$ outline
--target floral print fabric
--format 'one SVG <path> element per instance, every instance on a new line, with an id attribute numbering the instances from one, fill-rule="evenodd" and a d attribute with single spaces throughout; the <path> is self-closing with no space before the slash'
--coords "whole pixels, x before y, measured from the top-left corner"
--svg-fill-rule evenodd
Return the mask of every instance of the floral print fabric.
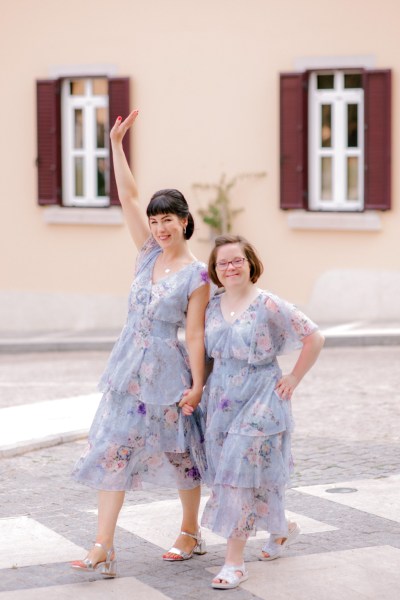
<path id="1" fill-rule="evenodd" d="M 129 297 L 127 321 L 112 351 L 100 384 L 103 395 L 89 434 L 87 447 L 74 469 L 73 476 L 77 481 L 105 490 L 127 490 L 140 488 L 143 481 L 184 489 L 196 487 L 200 480 L 199 470 L 205 470 L 205 461 L 202 411 L 199 407 L 191 417 L 185 417 L 177 406 L 185 389 L 192 385 L 188 356 L 184 346 L 178 339 L 178 330 L 185 327 L 186 313 L 190 295 L 199 287 L 208 283 L 206 266 L 198 260 L 153 284 L 152 274 L 155 261 L 161 249 L 151 237 L 139 253 L 135 276 Z"/>
<path id="2" fill-rule="evenodd" d="M 281 375 L 276 356 L 302 347 L 301 340 L 315 331 L 318 327 L 294 306 L 261 289 L 257 297 L 235 322 L 229 324 L 223 317 L 220 306 L 221 296 L 216 296 L 210 301 L 206 315 L 206 348 L 208 356 L 214 360 L 213 370 L 207 382 L 201 404 L 206 417 L 206 449 L 208 470 L 205 475 L 212 491 L 203 514 L 202 524 L 226 538 L 233 537 L 244 539 L 261 529 L 285 536 L 288 532 L 284 509 L 284 496 L 292 465 L 290 440 L 293 424 L 290 401 L 280 399 L 274 388 Z"/>

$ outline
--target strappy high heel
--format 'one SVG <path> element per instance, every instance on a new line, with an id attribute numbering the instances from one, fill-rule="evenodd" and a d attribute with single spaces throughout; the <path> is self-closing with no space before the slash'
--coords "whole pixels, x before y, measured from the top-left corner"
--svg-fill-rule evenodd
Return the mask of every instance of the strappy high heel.
<path id="1" fill-rule="evenodd" d="M 85 559 L 72 562 L 71 564 L 71 568 L 81 571 L 93 572 L 97 572 L 104 577 L 108 577 L 112 578 L 117 576 L 117 569 L 116 571 L 117 563 L 115 556 L 115 552 L 112 546 L 108 551 L 102 543 L 97 542 L 93 544 L 96 547 L 102 548 L 106 554 L 106 558 L 104 561 L 100 561 L 95 564 L 93 564 L 92 560 L 86 557 Z M 111 559 L 112 555 L 115 557 Z"/>
<path id="2" fill-rule="evenodd" d="M 207 552 L 206 548 L 206 544 L 205 540 L 201 536 L 201 529 L 196 533 L 198 534 L 193 534 L 183 531 L 180 532 L 181 535 L 188 536 L 194 539 L 196 543 L 193 549 L 188 553 L 176 547 L 171 547 L 166 554 L 163 555 L 163 560 L 168 561 L 179 561 L 188 560 L 192 558 L 193 554 L 203 555 Z M 168 557 L 165 555 L 169 553 L 173 554 L 177 556 L 176 558 Z"/>

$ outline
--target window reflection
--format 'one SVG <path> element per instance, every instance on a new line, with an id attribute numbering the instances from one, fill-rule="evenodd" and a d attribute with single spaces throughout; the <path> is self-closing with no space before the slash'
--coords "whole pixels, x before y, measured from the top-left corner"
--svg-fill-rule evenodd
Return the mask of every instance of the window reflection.
<path id="1" fill-rule="evenodd" d="M 334 87 L 334 75 L 332 74 L 319 74 L 321 75 L 317 75 L 317 89 L 333 89 Z"/>
<path id="2" fill-rule="evenodd" d="M 344 77 L 344 85 L 345 89 L 359 89 L 363 87 L 362 84 L 362 75 L 359 73 L 355 73 L 351 74 L 345 74 Z"/>
<path id="3" fill-rule="evenodd" d="M 347 145 L 349 148 L 354 147 L 358 147 L 358 104 L 347 104 Z"/>
<path id="4" fill-rule="evenodd" d="M 359 157 L 347 157 L 347 200 L 358 200 L 359 196 L 358 173 L 359 173 L 358 166 Z"/>
<path id="5" fill-rule="evenodd" d="M 107 95 L 108 93 L 108 80 L 105 78 L 94 78 L 96 79 L 92 79 L 92 91 L 93 95 Z"/>
<path id="6" fill-rule="evenodd" d="M 96 148 L 106 148 L 106 133 L 107 111 L 105 108 L 96 108 Z"/>
<path id="7" fill-rule="evenodd" d="M 70 95 L 75 95 L 73 96 L 80 95 L 85 95 L 85 80 L 83 79 L 78 79 L 74 80 L 70 80 Z"/>
<path id="8" fill-rule="evenodd" d="M 74 162 L 75 184 L 75 196 L 80 197 L 84 196 L 84 186 L 83 157 L 75 157 Z"/>
<path id="9" fill-rule="evenodd" d="M 321 157 L 321 200 L 332 200 L 333 195 L 332 192 L 332 157 Z"/>
<path id="10" fill-rule="evenodd" d="M 74 143 L 73 145 L 75 149 L 79 149 L 83 148 L 83 109 L 74 109 Z"/>
<path id="11" fill-rule="evenodd" d="M 97 158 L 97 196 L 107 196 L 108 192 L 106 184 L 106 158 Z"/>
<path id="12" fill-rule="evenodd" d="M 326 104 L 321 106 L 321 147 L 332 147 L 331 131 L 332 133 L 332 113 L 331 108 L 332 108 L 330 104 Z"/>

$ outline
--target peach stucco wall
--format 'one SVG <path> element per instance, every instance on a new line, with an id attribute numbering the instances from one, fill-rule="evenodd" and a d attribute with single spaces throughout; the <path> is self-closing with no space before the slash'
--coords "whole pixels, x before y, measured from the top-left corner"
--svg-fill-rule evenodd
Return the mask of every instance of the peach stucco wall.
<path id="1" fill-rule="evenodd" d="M 206 194 L 193 195 L 192 183 L 217 181 L 223 171 L 229 176 L 244 172 L 267 171 L 266 179 L 239 183 L 232 195 L 234 205 L 246 207 L 235 222 L 235 230 L 252 239 L 265 261 L 266 272 L 261 284 L 301 305 L 310 306 L 323 318 L 323 298 L 317 307 L 311 302 L 316 284 L 330 272 L 387 272 L 400 278 L 400 256 L 398 238 L 400 229 L 398 149 L 400 138 L 398 111 L 398 77 L 400 62 L 398 29 L 400 6 L 396 0 L 352 0 L 304 0 L 298 1 L 244 0 L 84 0 L 6 0 L 2 10 L 2 32 L 0 37 L 2 141 L 0 146 L 2 218 L 0 222 L 1 266 L 0 294 L 5 300 L 0 329 L 19 326 L 14 317 L 20 293 L 28 294 L 33 303 L 53 294 L 71 294 L 71 298 L 101 295 L 119 302 L 127 293 L 136 252 L 123 225 L 46 225 L 43 216 L 44 209 L 36 204 L 36 166 L 35 80 L 47 77 L 60 70 L 105 65 L 118 75 L 131 77 L 132 106 L 140 107 L 140 116 L 132 138 L 133 168 L 141 191 L 143 207 L 153 191 L 162 187 L 177 187 L 185 193 L 196 217 L 196 209 L 206 202 Z M 286 213 L 279 210 L 279 134 L 278 72 L 294 70 L 298 57 L 361 56 L 368 57 L 376 68 L 393 68 L 393 179 L 393 210 L 380 215 L 380 231 L 290 230 Z M 191 246 L 199 258 L 206 259 L 211 245 L 199 240 L 208 234 L 197 218 L 198 230 Z M 28 318 L 24 327 L 41 326 Z"/>

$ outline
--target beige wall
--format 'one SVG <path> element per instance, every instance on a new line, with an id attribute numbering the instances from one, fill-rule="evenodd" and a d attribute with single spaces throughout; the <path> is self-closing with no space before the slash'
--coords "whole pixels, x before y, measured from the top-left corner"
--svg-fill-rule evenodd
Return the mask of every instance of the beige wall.
<path id="1" fill-rule="evenodd" d="M 119 75 L 131 77 L 132 104 L 141 110 L 132 140 L 133 166 L 145 205 L 152 192 L 162 187 L 178 187 L 186 194 L 195 215 L 199 200 L 206 203 L 206 195 L 193 195 L 191 183 L 217 181 L 223 171 L 230 176 L 243 172 L 267 170 L 266 179 L 239 183 L 232 196 L 235 205 L 247 208 L 237 219 L 234 228 L 254 241 L 265 261 L 266 272 L 262 285 L 307 308 L 321 320 L 354 318 L 352 311 L 346 314 L 346 294 L 354 304 L 358 291 L 343 283 L 342 274 L 357 274 L 365 284 L 364 293 L 375 294 L 380 272 L 387 272 L 392 290 L 399 291 L 400 261 L 398 234 L 400 228 L 398 151 L 400 136 L 397 114 L 400 59 L 398 29 L 400 6 L 396 0 L 302 1 L 242 0 L 121 0 L 113 3 L 108 0 L 8 0 L 2 11 L 2 32 L 0 36 L 2 141 L 0 146 L 2 218 L 0 224 L 1 264 L 0 299 L 3 303 L 0 319 L 0 329 L 52 326 L 108 326 L 103 308 L 96 317 L 96 296 L 114 306 L 122 307 L 131 279 L 135 251 L 123 225 L 47 225 L 36 202 L 36 167 L 35 79 L 47 78 L 59 68 L 107 65 Z M 278 100 L 278 72 L 294 70 L 298 57 L 326 57 L 367 56 L 377 68 L 393 68 L 393 210 L 380 215 L 381 229 L 375 232 L 290 230 L 286 212 L 279 211 Z M 198 240 L 208 234 L 197 218 L 199 229 L 191 247 L 204 260 L 211 246 Z M 57 314 L 59 293 L 70 299 L 71 310 L 63 322 Z M 340 310 L 324 312 L 324 307 L 337 293 L 341 294 Z M 46 320 L 36 318 L 35 302 L 42 305 L 48 301 Z M 378 318 L 382 305 L 377 300 L 364 318 Z M 22 293 L 33 310 L 21 320 Z M 390 311 L 390 318 L 400 318 L 400 301 Z M 116 321 L 123 319 L 123 310 L 118 307 Z M 324 291 L 318 284 L 328 281 Z"/>

